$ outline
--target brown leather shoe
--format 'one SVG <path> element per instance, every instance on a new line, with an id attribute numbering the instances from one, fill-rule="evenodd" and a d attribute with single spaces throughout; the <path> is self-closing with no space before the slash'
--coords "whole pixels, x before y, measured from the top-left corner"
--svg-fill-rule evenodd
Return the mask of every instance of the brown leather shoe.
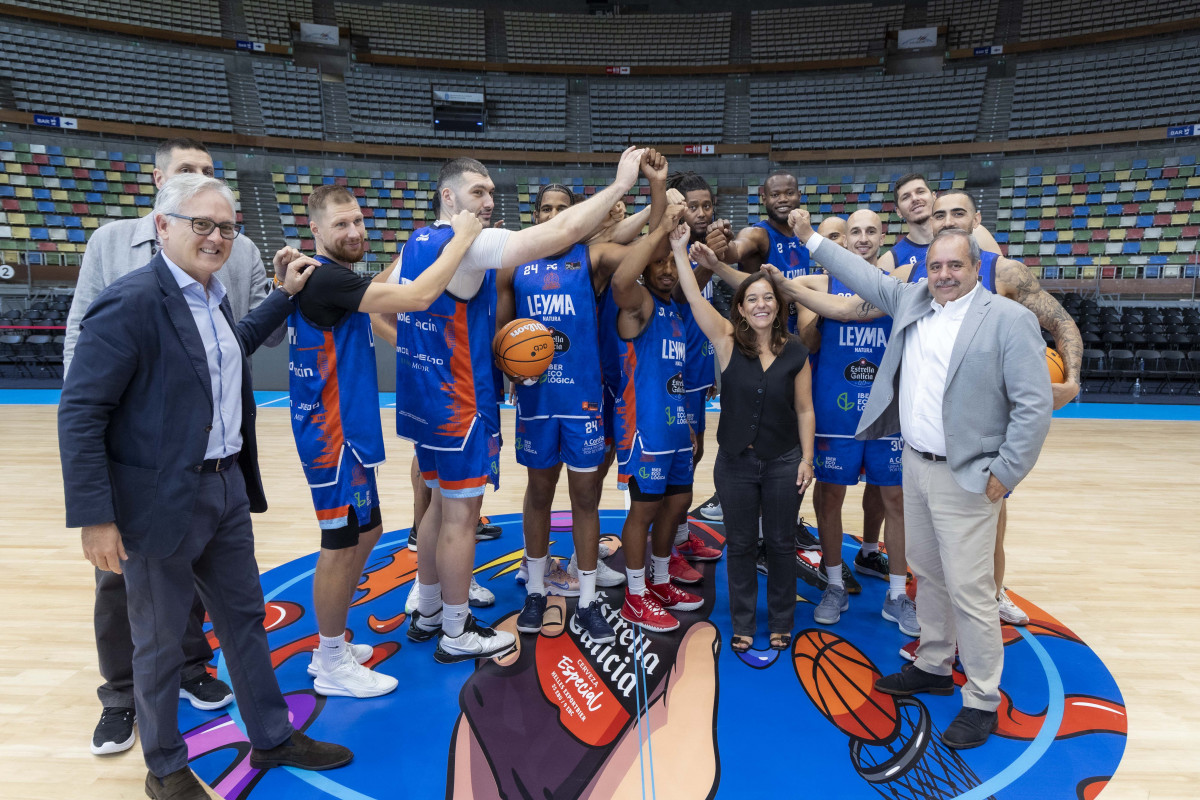
<path id="1" fill-rule="evenodd" d="M 278 766 L 289 766 L 301 769 L 318 771 L 331 769 L 343 766 L 353 759 L 353 752 L 341 745 L 313 740 L 300 732 L 295 730 L 290 738 L 274 748 L 264 750 L 252 749 L 250 755 L 250 763 L 253 768 L 262 770 Z"/>
<path id="2" fill-rule="evenodd" d="M 152 772 L 148 772 L 145 784 L 145 791 L 147 796 L 156 800 L 209 800 L 209 795 L 188 766 L 160 778 L 155 776 Z"/>

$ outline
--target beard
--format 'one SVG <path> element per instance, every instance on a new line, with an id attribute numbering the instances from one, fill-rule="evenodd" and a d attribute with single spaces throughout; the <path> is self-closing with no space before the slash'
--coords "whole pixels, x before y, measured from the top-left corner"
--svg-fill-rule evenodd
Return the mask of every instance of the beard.
<path id="1" fill-rule="evenodd" d="M 364 239 L 358 247 L 354 248 L 343 245 L 329 245 L 327 248 L 328 256 L 334 260 L 344 264 L 352 264 L 361 261 L 367 252 L 367 243 Z"/>

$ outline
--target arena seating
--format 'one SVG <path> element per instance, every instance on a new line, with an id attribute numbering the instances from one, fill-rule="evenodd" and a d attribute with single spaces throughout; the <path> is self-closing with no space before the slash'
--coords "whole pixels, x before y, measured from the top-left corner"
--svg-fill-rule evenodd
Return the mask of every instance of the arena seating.
<path id="1" fill-rule="evenodd" d="M 1075 163 L 1054 168 L 1030 167 L 1003 169 L 996 239 L 1006 245 L 1010 257 L 1024 261 L 1038 277 L 1054 279 L 1137 278 L 1191 278 L 1200 275 L 1196 252 L 1200 229 L 1200 177 L 1194 155 L 1114 163 Z"/>
<path id="2" fill-rule="evenodd" d="M 402 56 L 406 57 L 484 61 L 486 57 L 484 34 L 484 13 L 482 9 L 450 8 L 389 3 L 385 5 L 370 5 L 338 2 L 335 6 L 337 24 L 349 28 L 354 36 L 367 36 L 369 43 L 368 50 L 374 54 Z"/>
<path id="3" fill-rule="evenodd" d="M 887 31 L 900 28 L 904 13 L 904 4 L 880 5 L 863 2 L 832 6 L 810 6 L 751 11 L 751 58 L 754 63 L 791 62 L 865 57 L 874 52 L 883 52 Z"/>
<path id="4" fill-rule="evenodd" d="M 1010 132 L 1013 138 L 1099 132 L 1117 129 L 1148 128 L 1188 122 L 1200 112 L 1200 93 L 1195 92 L 1195 76 L 1200 73 L 1200 38 L 1185 38 L 1158 44 L 1119 49 L 1104 53 L 1087 52 L 1025 60 L 1017 65 Z"/>
<path id="5" fill-rule="evenodd" d="M 220 4 L 217 0 L 108 0 L 99 3 L 94 0 L 9 0 L 9 4 L 80 17 L 215 37 L 222 36 Z"/>
<path id="6" fill-rule="evenodd" d="M 107 221 L 142 216 L 152 208 L 155 191 L 153 176 L 153 153 L 124 151 L 119 152 L 0 141 L 0 240 L 0 261 L 7 263 L 46 263 L 78 265 L 91 232 Z M 237 169 L 225 169 L 218 160 L 215 174 L 230 182 L 236 197 Z"/>
<path id="7" fill-rule="evenodd" d="M 243 0 L 243 8 L 247 32 L 252 41 L 285 45 L 291 45 L 290 22 L 313 21 L 313 9 L 311 0 Z"/>
<path id="8" fill-rule="evenodd" d="M 418 145 L 467 146 L 468 142 L 484 146 L 545 150 L 562 150 L 565 142 L 566 80 L 557 78 L 537 79 L 489 76 L 485 79 L 473 80 L 456 73 L 432 74 L 385 68 L 357 67 L 346 75 L 346 86 L 356 140 L 371 143 Z M 485 92 L 488 113 L 488 128 L 483 133 L 433 130 L 431 89 Z"/>
<path id="9" fill-rule="evenodd" d="M 641 14 L 625 16 L 596 16 L 577 14 L 553 14 L 505 11 L 504 20 L 508 61 L 522 63 L 551 63 L 621 65 L 668 64 L 729 64 L 731 17 L 730 13 L 664 14 Z"/>
<path id="10" fill-rule="evenodd" d="M 931 0 L 928 5 L 927 22 L 930 26 L 937 25 L 945 25 L 948 29 L 946 45 L 953 49 L 994 44 L 994 32 L 999 0 Z"/>
<path id="11" fill-rule="evenodd" d="M 315 69 L 297 66 L 274 59 L 255 59 L 253 67 L 261 111 L 266 131 L 270 135 L 299 138 L 321 139 L 324 134 L 320 121 L 322 110 L 319 72 Z"/>
<path id="12" fill-rule="evenodd" d="M 4 36 L 4 47 L 0 49 L 0 71 L 11 76 L 13 95 L 18 109 L 30 112 L 206 130 L 232 131 L 230 106 L 223 58 L 191 50 L 71 34 L 59 31 L 0 22 L 0 36 Z"/>
<path id="13" fill-rule="evenodd" d="M 621 149 L 636 142 L 681 143 L 715 143 L 723 140 L 725 109 L 725 82 L 678 80 L 649 82 L 617 80 L 592 80 L 590 88 L 590 115 L 593 145 L 601 149 Z M 680 125 L 682 111 L 687 125 Z"/>
<path id="14" fill-rule="evenodd" d="M 1200 3 L 1192 0 L 1058 0 L 1025 0 L 1022 9 L 1021 40 L 1048 39 L 1173 21 L 1200 17 Z"/>
<path id="15" fill-rule="evenodd" d="M 940 76 L 859 74 L 774 80 L 755 79 L 750 84 L 750 129 L 752 142 L 770 142 L 775 148 L 799 149 L 945 143 L 974 140 L 986 75 L 982 68 L 947 70 Z M 870 123 L 854 129 L 846 125 L 848 108 L 870 109 Z"/>

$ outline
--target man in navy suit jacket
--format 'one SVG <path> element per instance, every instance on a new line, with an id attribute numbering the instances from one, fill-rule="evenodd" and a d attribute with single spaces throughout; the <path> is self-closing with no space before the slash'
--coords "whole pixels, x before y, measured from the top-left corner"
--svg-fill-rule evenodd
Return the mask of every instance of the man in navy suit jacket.
<path id="1" fill-rule="evenodd" d="M 111 285 L 98 296 L 86 315 L 59 405 L 59 434 L 68 527 L 81 527 L 84 554 L 97 568 L 125 573 L 134 646 L 134 695 L 148 775 L 145 788 L 152 798 L 205 798 L 206 794 L 187 765 L 187 749 L 177 725 L 181 642 L 196 589 L 205 603 L 224 651 L 251 747 L 251 766 L 260 769 L 281 765 L 324 770 L 350 762 L 352 754 L 344 747 L 314 741 L 294 730 L 272 668 L 263 621 L 265 614 L 249 514 L 267 509 L 258 469 L 254 421 L 255 409 L 248 356 L 286 319 L 292 308 L 291 297 L 307 281 L 307 271 L 296 270 L 252 312 L 235 325 L 222 285 L 211 277 L 223 265 L 239 232 L 231 192 L 223 182 L 200 175 L 180 175 L 167 182 L 158 193 L 154 213 L 162 250 L 150 263 Z"/>

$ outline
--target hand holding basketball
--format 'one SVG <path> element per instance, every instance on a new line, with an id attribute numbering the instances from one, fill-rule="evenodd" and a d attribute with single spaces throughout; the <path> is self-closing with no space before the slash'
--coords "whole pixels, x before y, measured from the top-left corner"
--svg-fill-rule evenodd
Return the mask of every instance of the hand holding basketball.
<path id="1" fill-rule="evenodd" d="M 1055 348 L 1047 347 L 1046 352 L 1047 365 L 1049 370 L 1050 380 L 1052 384 L 1063 384 L 1066 380 L 1066 372 L 1065 363 L 1060 353 Z"/>

